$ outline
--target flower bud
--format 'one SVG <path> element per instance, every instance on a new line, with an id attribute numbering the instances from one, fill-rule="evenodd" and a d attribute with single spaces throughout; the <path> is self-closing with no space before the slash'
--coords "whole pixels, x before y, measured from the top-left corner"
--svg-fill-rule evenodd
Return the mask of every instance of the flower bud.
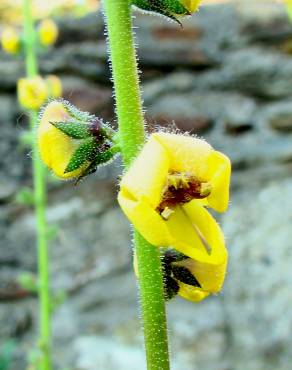
<path id="1" fill-rule="evenodd" d="M 56 24 L 53 20 L 49 19 L 42 20 L 38 28 L 38 34 L 40 42 L 43 46 L 50 46 L 54 44 L 55 43 L 58 36 L 58 28 Z"/>
<path id="2" fill-rule="evenodd" d="M 20 48 L 20 39 L 19 35 L 16 30 L 12 27 L 6 27 L 3 31 L 1 37 L 1 41 L 2 47 L 4 51 L 10 54 L 15 54 L 19 52 Z"/>
<path id="3" fill-rule="evenodd" d="M 99 119 L 92 115 L 80 111 L 69 103 L 63 100 L 52 101 L 44 108 L 40 118 L 37 134 L 38 145 L 41 157 L 43 161 L 54 173 L 57 176 L 64 179 L 69 178 L 76 178 L 78 180 L 87 175 L 94 172 L 100 164 L 104 164 L 112 159 L 118 151 L 118 147 L 113 144 L 113 130 Z"/>
<path id="4" fill-rule="evenodd" d="M 18 94 L 18 98 L 20 105 L 26 109 L 38 110 L 44 103 L 48 96 L 48 88 L 46 83 L 42 77 L 38 76 L 30 78 L 22 78 L 18 80 L 17 89 Z"/>
<path id="5" fill-rule="evenodd" d="M 50 75 L 46 77 L 46 81 L 48 88 L 48 95 L 53 98 L 58 98 L 62 96 L 62 85 L 61 81 L 57 76 L 53 75 Z"/>
<path id="6" fill-rule="evenodd" d="M 197 10 L 198 7 L 201 0 L 143 0 L 132 0 L 132 4 L 143 10 L 149 11 L 163 15 L 180 23 L 177 17 L 180 16 L 189 15 Z"/>

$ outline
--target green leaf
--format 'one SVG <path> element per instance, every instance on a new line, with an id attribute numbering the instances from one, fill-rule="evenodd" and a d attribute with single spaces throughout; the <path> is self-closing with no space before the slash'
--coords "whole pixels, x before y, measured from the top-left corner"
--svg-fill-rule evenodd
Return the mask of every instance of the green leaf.
<path id="1" fill-rule="evenodd" d="M 82 143 L 77 149 L 70 160 L 64 172 L 64 173 L 68 173 L 73 171 L 81 167 L 86 161 L 90 161 L 94 160 L 97 149 L 97 145 L 94 139 L 90 138 Z"/>
<path id="2" fill-rule="evenodd" d="M 85 139 L 91 137 L 90 132 L 88 126 L 85 122 L 75 121 L 55 122 L 51 121 L 53 122 L 50 122 L 53 126 L 60 130 L 65 134 L 70 137 L 76 139 Z"/>

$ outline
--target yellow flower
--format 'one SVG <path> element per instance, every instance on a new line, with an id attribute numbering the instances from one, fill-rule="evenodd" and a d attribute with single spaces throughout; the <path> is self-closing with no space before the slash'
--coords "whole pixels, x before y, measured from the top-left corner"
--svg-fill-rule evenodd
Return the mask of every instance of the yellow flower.
<path id="1" fill-rule="evenodd" d="M 60 178 L 74 178 L 79 176 L 83 173 L 85 168 L 88 167 L 88 162 L 83 164 L 81 167 L 73 171 L 65 173 L 65 170 L 70 160 L 80 144 L 80 140 L 75 140 L 70 137 L 52 125 L 51 122 L 64 122 L 72 120 L 72 117 L 64 105 L 61 101 L 52 101 L 46 106 L 41 115 L 40 121 L 37 132 L 38 145 L 41 158 L 46 165 Z"/>
<path id="2" fill-rule="evenodd" d="M 198 8 L 199 4 L 201 1 L 202 0 L 181 0 L 182 5 L 191 13 L 195 12 Z"/>
<path id="3" fill-rule="evenodd" d="M 61 97 L 62 93 L 62 85 L 61 81 L 57 76 L 53 75 L 50 75 L 46 77 L 46 81 L 48 88 L 49 92 L 49 96 L 53 98 L 57 98 Z"/>
<path id="4" fill-rule="evenodd" d="M 5 52 L 12 54 L 16 54 L 20 49 L 20 39 L 18 34 L 16 30 L 12 27 L 6 27 L 3 31 L 2 33 L 1 40 L 2 47 Z"/>
<path id="5" fill-rule="evenodd" d="M 164 133 L 154 133 L 150 138 L 135 161 L 121 181 L 121 187 L 118 197 L 119 204 L 128 218 L 149 243 L 159 247 L 171 247 L 184 254 L 192 260 L 190 269 L 200 283 L 201 287 L 191 291 L 184 284 L 180 284 L 180 294 L 190 297 L 194 293 L 193 300 L 197 300 L 196 294 L 204 292 L 216 293 L 220 290 L 224 280 L 227 261 L 227 253 L 224 243 L 224 237 L 219 226 L 204 206 L 210 207 L 219 212 L 225 211 L 228 205 L 230 173 L 231 168 L 229 159 L 221 153 L 215 150 L 205 141 L 189 136 Z"/>
<path id="6" fill-rule="evenodd" d="M 49 46 L 54 44 L 58 36 L 58 28 L 56 24 L 53 20 L 49 19 L 44 19 L 40 24 L 38 29 L 38 33 L 41 44 L 45 46 Z"/>
<path id="7" fill-rule="evenodd" d="M 31 78 L 22 78 L 18 80 L 17 88 L 18 94 L 18 98 L 19 102 L 24 108 L 29 109 L 38 110 L 44 103 L 48 96 L 48 89 L 46 83 L 40 76 L 36 76 Z"/>

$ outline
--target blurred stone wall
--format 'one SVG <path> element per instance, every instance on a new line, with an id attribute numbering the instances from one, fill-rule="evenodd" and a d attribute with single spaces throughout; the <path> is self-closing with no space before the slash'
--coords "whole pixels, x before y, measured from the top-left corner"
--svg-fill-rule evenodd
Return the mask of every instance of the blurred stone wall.
<path id="1" fill-rule="evenodd" d="M 230 255 L 229 271 L 223 293 L 197 305 L 178 299 L 168 305 L 173 370 L 286 370 L 291 367 L 292 325 L 292 227 L 292 28 L 281 5 L 270 2 L 242 2 L 234 4 L 203 7 L 197 15 L 185 21 L 183 29 L 161 18 L 137 14 L 135 21 L 144 100 L 151 131 L 159 125 L 179 128 L 204 137 L 218 149 L 229 155 L 233 164 L 232 192 L 230 210 L 218 218 L 225 232 Z M 48 218 L 51 226 L 57 226 L 57 234 L 50 244 L 52 286 L 55 292 L 65 291 L 68 299 L 53 314 L 54 347 L 56 370 L 68 367 L 73 370 L 143 370 L 144 366 L 135 281 L 132 271 L 130 230 L 115 201 L 116 181 L 122 170 L 118 163 L 90 177 L 76 187 L 70 182 L 49 181 Z M 0 161 L 1 181 L 0 196 L 0 340 L 2 344 L 12 337 L 18 344 L 11 370 L 25 370 L 25 353 L 31 349 L 36 335 L 37 321 L 37 302 L 35 297 L 18 285 L 16 277 L 26 271 L 36 272 L 35 229 L 32 209 L 14 202 L 15 194 L 24 186 L 31 186 L 30 159 L 33 153 L 19 144 L 19 138 L 25 129 L 27 118 L 18 108 L 15 98 L 15 85 L 17 78 L 23 75 L 23 63 L 0 53 L 0 122 L 1 126 Z M 41 56 L 41 73 L 56 73 L 61 76 L 65 87 L 65 97 L 79 107 L 101 116 L 114 123 L 113 104 L 109 70 L 106 63 L 106 49 L 102 16 L 96 13 L 81 19 L 60 19 L 60 38 L 56 49 Z"/>

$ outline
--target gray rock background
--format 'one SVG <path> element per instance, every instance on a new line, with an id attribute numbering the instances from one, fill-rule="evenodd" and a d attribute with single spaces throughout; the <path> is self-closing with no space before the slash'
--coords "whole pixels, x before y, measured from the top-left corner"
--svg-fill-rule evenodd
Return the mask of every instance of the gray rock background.
<path id="1" fill-rule="evenodd" d="M 226 235 L 230 256 L 229 270 L 224 290 L 219 296 L 210 298 L 197 305 L 177 298 L 168 305 L 171 352 L 174 370 L 287 370 L 291 368 L 292 326 L 292 178 L 292 28 L 282 6 L 268 1 L 254 2 L 243 1 L 230 4 L 202 7 L 197 15 L 185 21 L 183 30 L 165 19 L 137 14 L 135 20 L 144 100 L 151 131 L 159 125 L 179 128 L 204 137 L 218 149 L 229 155 L 234 166 L 230 210 L 219 218 Z M 117 189 L 116 181 L 122 170 L 121 165 L 117 163 L 88 178 L 75 188 L 72 183 L 49 180 L 48 220 L 52 226 L 57 226 L 55 238 L 50 243 L 52 290 L 66 292 L 68 298 L 53 314 L 54 356 L 55 370 L 145 370 L 135 279 L 132 271 L 130 229 L 115 200 Z M 1 182 L 0 195 L 0 360 L 11 340 L 15 346 L 9 370 L 24 370 L 27 365 L 26 354 L 33 349 L 37 332 L 37 299 L 18 285 L 17 277 L 24 272 L 36 273 L 35 230 L 32 208 L 15 202 L 15 195 L 25 186 L 31 187 L 30 159 L 33 154 L 19 142 L 27 126 L 27 118 L 17 106 L 15 98 L 15 80 L 23 74 L 23 63 L 0 52 L 0 122 L 1 126 L 0 159 Z M 63 19 L 59 21 L 61 33 L 57 48 L 41 56 L 42 73 L 59 73 L 65 86 L 65 97 L 81 108 L 104 117 L 114 123 L 112 92 L 107 64 L 102 15 L 94 14 L 81 19 Z"/>

